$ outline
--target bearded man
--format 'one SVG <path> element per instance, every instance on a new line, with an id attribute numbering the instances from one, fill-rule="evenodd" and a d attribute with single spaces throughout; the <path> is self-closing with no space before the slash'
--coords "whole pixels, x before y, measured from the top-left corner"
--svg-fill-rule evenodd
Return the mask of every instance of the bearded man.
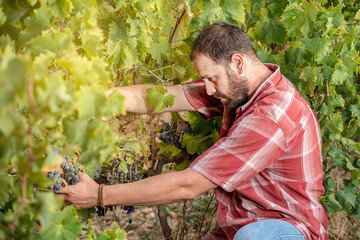
<path id="1" fill-rule="evenodd" d="M 278 66 L 273 64 L 263 64 L 256 55 L 253 45 L 246 34 L 239 27 L 224 23 L 215 23 L 204 28 L 194 42 L 191 57 L 200 80 L 185 84 L 166 87 L 169 93 L 175 95 L 175 104 L 163 111 L 198 111 L 204 119 L 223 117 L 220 139 L 210 148 L 191 163 L 190 167 L 182 171 L 162 174 L 135 182 L 108 186 L 104 186 L 99 200 L 99 185 L 83 173 L 78 184 L 64 188 L 60 193 L 64 195 L 65 201 L 79 209 L 97 206 L 100 202 L 104 205 L 155 205 L 172 203 L 186 199 L 191 199 L 209 190 L 214 189 L 218 205 L 216 228 L 207 234 L 204 239 L 268 240 L 279 239 L 328 239 L 327 229 L 328 225 L 327 215 L 318 198 L 324 194 L 322 164 L 321 137 L 319 124 L 313 112 L 292 84 L 281 74 Z M 152 85 L 138 85 L 112 89 L 126 96 L 125 104 L 128 112 L 149 113 L 155 111 L 146 104 L 146 89 Z"/>

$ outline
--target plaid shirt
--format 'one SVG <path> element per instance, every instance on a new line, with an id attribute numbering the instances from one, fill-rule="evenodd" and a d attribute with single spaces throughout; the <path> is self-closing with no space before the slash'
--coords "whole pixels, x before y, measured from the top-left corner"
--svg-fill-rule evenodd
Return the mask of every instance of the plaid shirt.
<path id="1" fill-rule="evenodd" d="M 323 182 L 321 142 L 321 135 L 318 122 L 313 112 L 292 84 L 281 74 L 278 65 L 266 64 L 274 72 L 258 89 L 248 102 L 234 111 L 227 109 L 216 99 L 206 94 L 205 84 L 201 79 L 183 86 L 185 94 L 191 105 L 206 119 L 223 116 L 222 128 L 220 134 L 220 139 L 212 147 L 202 154 L 189 166 L 198 172 L 218 186 L 215 190 L 218 205 L 217 214 L 218 226 L 203 239 L 232 239 L 238 229 L 247 224 L 257 221 L 268 219 L 279 219 L 284 220 L 294 225 L 303 233 L 307 240 L 328 239 L 327 230 L 328 222 L 326 213 L 318 198 L 324 194 Z"/>

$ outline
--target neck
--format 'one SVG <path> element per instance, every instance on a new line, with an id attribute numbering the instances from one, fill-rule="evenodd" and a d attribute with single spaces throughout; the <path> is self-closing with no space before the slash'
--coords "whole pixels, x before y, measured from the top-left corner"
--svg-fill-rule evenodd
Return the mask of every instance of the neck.
<path id="1" fill-rule="evenodd" d="M 249 86 L 249 98 L 250 98 L 254 95 L 256 91 L 264 81 L 265 81 L 271 76 L 273 72 L 267 68 L 262 62 L 255 64 L 251 64 L 248 72 Z"/>

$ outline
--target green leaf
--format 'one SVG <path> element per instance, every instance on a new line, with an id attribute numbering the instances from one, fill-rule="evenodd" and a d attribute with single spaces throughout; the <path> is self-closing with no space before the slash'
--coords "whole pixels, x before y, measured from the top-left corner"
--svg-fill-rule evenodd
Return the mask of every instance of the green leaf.
<path id="1" fill-rule="evenodd" d="M 352 150 L 359 152 L 360 150 L 360 143 L 354 142 L 356 141 L 346 138 L 341 138 L 341 142 L 345 145 L 349 146 Z"/>
<path id="2" fill-rule="evenodd" d="M 327 201 L 322 203 L 327 210 L 328 211 L 332 213 L 336 213 L 341 211 L 342 209 L 342 208 L 338 201 L 332 196 L 328 196 L 326 199 Z"/>
<path id="3" fill-rule="evenodd" d="M 343 5 L 342 4 L 338 4 L 336 7 L 332 6 L 329 7 L 325 13 L 321 16 L 321 20 L 323 21 L 327 21 L 329 19 L 331 20 L 331 24 L 334 25 L 335 28 L 339 28 L 339 27 L 343 28 L 346 27 L 346 23 L 344 19 L 344 15 L 342 12 Z"/>
<path id="4" fill-rule="evenodd" d="M 59 56 L 67 52 L 67 51 L 73 53 L 74 53 L 75 50 L 71 44 L 72 35 L 70 29 L 67 29 L 63 32 L 55 31 L 51 31 L 49 30 L 45 31 L 39 36 L 30 40 L 29 44 L 31 47 L 31 51 L 36 55 L 47 52 L 45 51 L 47 50 L 56 53 L 58 57 Z"/>
<path id="5" fill-rule="evenodd" d="M 44 222 L 44 229 L 40 236 L 40 239 L 75 239 L 81 235 L 82 227 L 81 221 L 77 217 L 76 209 L 72 206 L 67 206 L 61 211 L 55 212 L 51 214 L 49 222 Z"/>
<path id="6" fill-rule="evenodd" d="M 344 152 L 340 148 L 336 146 L 332 146 L 329 150 L 328 152 L 329 156 L 331 156 L 332 161 L 335 167 L 336 166 L 344 166 L 347 160 L 347 158 Z"/>
<path id="7" fill-rule="evenodd" d="M 168 156 L 172 156 L 177 154 L 181 152 L 181 149 L 180 149 L 173 145 L 169 145 L 163 142 L 162 141 L 159 145 L 160 149 L 160 153 L 164 154 Z"/>
<path id="8" fill-rule="evenodd" d="M 4 172 L 0 172 L 0 177 L 2 182 L 0 185 L 0 206 L 4 206 L 5 203 L 10 199 L 10 195 L 9 194 L 11 191 L 11 180 L 8 174 Z"/>
<path id="9" fill-rule="evenodd" d="M 115 9 L 113 10 L 116 11 L 117 11 L 121 8 L 126 5 L 126 1 L 124 0 L 119 0 L 117 5 Z"/>
<path id="10" fill-rule="evenodd" d="M 305 36 L 308 36 L 312 30 L 313 26 L 313 22 L 311 19 L 311 15 L 303 9 L 297 4 L 290 4 L 285 10 L 282 16 L 281 20 L 288 32 L 289 36 L 298 37 L 302 34 Z"/>
<path id="11" fill-rule="evenodd" d="M 190 166 L 191 163 L 192 162 L 187 159 L 186 159 L 179 164 L 174 164 L 172 165 L 173 169 L 173 170 L 177 171 L 181 171 L 184 170 Z"/>
<path id="12" fill-rule="evenodd" d="M 305 38 L 304 37 L 303 42 L 306 48 L 307 49 L 315 55 L 316 59 L 319 59 L 323 57 L 329 53 L 331 44 L 331 39 L 327 36 L 321 37 L 319 36 L 311 39 L 309 38 Z"/>
<path id="13" fill-rule="evenodd" d="M 86 120 L 69 119 L 65 119 L 64 122 L 64 128 L 65 134 L 67 138 L 68 143 L 72 143 L 76 144 L 83 145 L 87 139 L 86 137 L 87 131 L 87 125 Z"/>
<path id="14" fill-rule="evenodd" d="M 355 117 L 359 119 L 360 119 L 360 108 L 359 104 L 353 104 L 355 105 L 351 105 L 349 109 L 351 111 L 353 119 L 354 117 L 355 119 Z"/>
<path id="15" fill-rule="evenodd" d="M 77 97 L 77 102 L 80 104 L 78 105 L 79 117 L 81 119 L 89 119 L 93 117 L 100 117 L 101 115 L 103 104 L 104 104 L 106 100 L 105 93 L 96 88 L 90 87 L 83 87 L 79 93 Z"/>
<path id="16" fill-rule="evenodd" d="M 286 32 L 285 28 L 281 22 L 277 19 L 272 19 L 268 18 L 258 22 L 255 26 L 255 34 L 258 40 L 261 40 L 267 42 L 274 43 L 278 43 L 282 45 L 284 45 L 286 36 Z"/>
<path id="17" fill-rule="evenodd" d="M 26 29 L 20 33 L 20 36 L 22 43 L 25 43 L 32 38 L 37 36 L 41 34 L 41 32 L 47 29 L 50 25 L 50 21 L 52 16 L 50 11 L 45 7 L 40 7 L 42 8 L 36 9 L 34 10 L 33 14 L 29 17 L 27 17 L 24 21 L 25 26 L 27 26 L 27 29 Z"/>
<path id="18" fill-rule="evenodd" d="M 336 95 L 338 96 L 331 95 L 331 97 L 330 95 L 328 99 L 329 105 L 330 105 L 334 108 L 341 107 L 341 108 L 344 107 L 345 103 L 345 101 L 341 95 Z"/>
<path id="19" fill-rule="evenodd" d="M 324 184 L 327 189 L 335 190 L 336 186 L 336 184 L 333 178 L 329 177 L 328 177 L 324 179 Z"/>
<path id="20" fill-rule="evenodd" d="M 120 114 L 124 115 L 126 112 L 124 101 L 125 101 L 125 96 L 122 95 L 113 91 L 112 94 L 110 94 L 106 100 L 105 104 L 105 108 L 102 110 L 103 114 L 103 116 L 108 116 Z"/>
<path id="21" fill-rule="evenodd" d="M 23 95 L 26 91 L 28 80 L 31 74 L 29 70 L 29 66 L 28 61 L 22 58 L 18 57 L 14 57 L 7 51 L 5 51 L 5 58 L 1 59 L 0 57 L 0 112 L 3 107 L 7 105 L 12 103 L 16 97 L 24 96 Z"/>
<path id="22" fill-rule="evenodd" d="M 355 15 L 354 19 L 360 21 L 360 8 Z"/>
<path id="23" fill-rule="evenodd" d="M 156 86 L 154 87 L 148 88 L 146 91 L 147 95 L 146 97 L 146 101 L 155 111 L 159 113 L 163 110 L 168 107 L 170 107 L 174 104 L 175 100 L 175 96 L 172 94 L 170 94 L 166 96 L 165 95 L 168 91 L 167 89 L 161 86 Z"/>
<path id="24" fill-rule="evenodd" d="M 198 14 L 196 19 L 192 23 L 193 29 L 197 29 L 214 22 L 227 22 L 238 25 L 245 23 L 245 13 L 243 5 L 238 1 L 225 1 L 215 0 L 212 2 L 203 2 L 204 11 L 202 11 Z"/>
<path id="25" fill-rule="evenodd" d="M 0 130 L 5 136 L 9 136 L 14 130 L 16 126 L 15 122 L 14 122 L 12 117 L 9 115 L 9 111 L 7 114 L 0 115 Z"/>
<path id="26" fill-rule="evenodd" d="M 96 240 L 125 240 L 127 239 L 126 236 L 127 235 L 125 231 L 123 231 L 115 222 L 109 227 L 111 228 L 106 229 L 103 233 L 99 234 Z"/>
<path id="27" fill-rule="evenodd" d="M 160 36 L 157 40 L 157 37 L 155 36 L 151 45 L 149 49 L 149 52 L 152 56 L 158 63 L 162 63 L 163 59 L 162 56 L 168 54 L 170 51 L 171 53 L 171 47 L 169 43 L 167 38 L 163 36 Z"/>
<path id="28" fill-rule="evenodd" d="M 328 119 L 327 121 L 327 125 L 330 130 L 335 133 L 340 134 L 343 130 L 343 122 L 341 117 L 341 113 L 339 111 L 331 116 L 332 119 Z"/>
<path id="29" fill-rule="evenodd" d="M 125 21 L 121 21 L 119 24 L 114 22 L 109 24 L 110 28 L 109 29 L 109 34 L 110 38 L 117 40 L 121 40 L 120 41 L 125 43 L 128 42 L 127 28 L 126 23 Z"/>
<path id="30" fill-rule="evenodd" d="M 199 134 L 201 133 L 206 134 L 213 131 L 215 127 L 215 125 L 213 121 L 206 121 L 202 118 L 198 112 L 189 112 L 187 115 L 187 119 L 189 122 L 192 130 L 195 134 Z"/>
<path id="31" fill-rule="evenodd" d="M 281 15 L 288 4 L 288 2 L 287 1 L 279 0 L 269 0 L 269 9 L 273 15 L 277 15 L 277 16 Z"/>
<path id="32" fill-rule="evenodd" d="M 338 65 L 332 75 L 331 79 L 331 83 L 335 85 L 343 84 L 346 79 L 347 79 L 348 75 L 348 73 L 346 67 L 340 64 L 341 65 Z"/>
<path id="33" fill-rule="evenodd" d="M 203 4 L 203 0 L 196 0 L 196 4 L 197 6 L 200 10 L 204 10 Z"/>
<path id="34" fill-rule="evenodd" d="M 80 55 L 69 58 L 62 58 L 57 61 L 58 64 L 64 68 L 69 71 L 69 79 L 76 85 L 80 88 L 80 86 L 87 85 L 93 86 L 97 88 L 96 84 L 107 84 L 109 79 L 105 73 L 104 75 L 104 70 L 107 66 L 104 64 L 100 64 L 95 58 L 91 61 L 85 57 L 81 57 Z"/>
<path id="35" fill-rule="evenodd" d="M 5 23 L 7 18 L 6 17 L 3 11 L 2 10 L 1 8 L 0 10 L 0 26 Z"/>
<path id="36" fill-rule="evenodd" d="M 183 148 L 186 148 L 189 154 L 195 154 L 198 150 L 198 142 L 196 138 L 193 134 L 187 134 L 187 133 L 183 135 L 183 138 L 181 143 Z"/>
<path id="37" fill-rule="evenodd" d="M 344 192 L 344 196 L 345 200 L 349 203 L 354 207 L 355 207 L 356 198 L 357 194 L 356 196 L 357 188 L 354 186 L 347 186 L 346 188 L 345 186 Z"/>

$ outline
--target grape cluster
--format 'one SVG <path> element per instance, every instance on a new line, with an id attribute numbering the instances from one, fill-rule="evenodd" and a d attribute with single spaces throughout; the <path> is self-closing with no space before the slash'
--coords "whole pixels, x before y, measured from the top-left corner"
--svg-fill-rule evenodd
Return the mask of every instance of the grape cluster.
<path id="1" fill-rule="evenodd" d="M 169 145 L 173 145 L 177 147 L 177 148 L 181 148 L 181 140 L 184 133 L 191 133 L 192 131 L 190 127 L 190 126 L 179 132 L 177 130 L 177 123 L 173 123 L 170 127 L 170 124 L 169 123 L 165 123 L 160 130 L 160 134 L 159 139 Z"/>
<path id="2" fill-rule="evenodd" d="M 47 175 L 48 178 L 53 179 L 53 183 L 50 188 L 50 190 L 55 191 L 53 192 L 58 193 L 62 188 L 62 180 L 60 176 L 60 175 L 56 169 L 54 172 L 48 172 Z"/>
<path id="3" fill-rule="evenodd" d="M 133 165 L 127 164 L 126 167 L 127 167 L 127 171 L 126 172 L 122 170 L 119 166 L 119 165 L 118 161 L 114 160 L 113 160 L 111 166 L 99 167 L 96 172 L 94 176 L 94 180 L 99 184 L 112 185 L 120 183 L 125 183 L 134 181 L 138 181 L 141 177 L 135 170 Z"/>
<path id="4" fill-rule="evenodd" d="M 99 184 L 112 185 L 122 183 L 126 183 L 140 180 L 141 176 L 137 172 L 134 164 L 126 164 L 126 171 L 123 171 L 120 167 L 120 163 L 118 159 L 113 159 L 110 164 L 105 166 L 99 167 L 94 175 L 94 181 Z M 98 216 L 104 216 L 107 211 L 113 210 L 114 206 L 107 206 L 103 208 L 99 206 L 95 208 Z M 130 216 L 135 210 L 135 206 L 125 206 L 124 209 Z M 132 218 L 130 218 L 128 223 L 132 224 Z"/>
<path id="5" fill-rule="evenodd" d="M 73 164 L 71 163 L 64 163 L 60 165 L 63 170 L 63 172 L 60 176 L 67 181 L 70 185 L 74 185 L 78 183 L 80 181 L 79 178 L 79 169 L 75 168 Z"/>
<path id="6" fill-rule="evenodd" d="M 47 178 L 53 179 L 53 183 L 50 189 L 57 193 L 62 189 L 62 184 L 64 179 L 68 185 L 73 185 L 77 184 L 80 180 L 79 179 L 79 169 L 76 168 L 70 161 L 70 160 L 69 156 L 65 156 L 64 159 L 64 163 L 61 164 L 62 173 L 61 174 L 56 170 L 53 172 L 49 171 L 47 174 Z"/>

